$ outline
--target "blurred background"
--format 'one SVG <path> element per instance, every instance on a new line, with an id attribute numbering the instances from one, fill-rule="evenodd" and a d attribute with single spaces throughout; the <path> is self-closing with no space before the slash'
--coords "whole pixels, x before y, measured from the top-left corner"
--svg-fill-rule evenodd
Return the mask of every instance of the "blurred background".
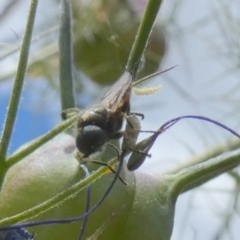
<path id="1" fill-rule="evenodd" d="M 239 88 L 240 42 L 239 14 L 240 2 L 236 0 L 201 1 L 193 0 L 170 0 L 164 2 L 143 59 L 140 77 L 177 65 L 174 69 L 151 79 L 145 86 L 162 85 L 163 89 L 155 94 L 144 96 L 131 96 L 132 111 L 144 113 L 145 117 L 141 127 L 145 130 L 155 130 L 168 120 L 181 115 L 202 115 L 216 120 L 239 132 L 239 104 L 240 92 Z M 71 2 L 73 7 L 74 71 L 76 98 L 79 107 L 84 108 L 88 106 L 116 80 L 123 72 L 146 2 L 145 0 L 101 0 L 97 1 L 75 0 Z M 23 144 L 45 133 L 60 122 L 60 105 L 58 75 L 58 35 L 60 6 L 59 1 L 40 0 L 30 54 L 28 69 L 16 125 L 11 143 L 10 154 Z M 177 204 L 174 231 L 172 240 L 187 239 L 239 239 L 239 180 L 238 169 L 232 175 L 225 174 L 194 190 L 181 196 Z M 183 120 L 159 137 L 151 152 L 152 156 L 138 170 L 154 175 L 163 173 L 221 144 L 227 145 L 233 137 L 226 131 L 209 123 L 191 119 Z M 20 46 L 24 30 L 29 1 L 1 0 L 0 8 L 0 124 L 3 124 L 7 106 L 17 66 Z M 139 139 L 143 139 L 147 134 L 142 134 Z"/>

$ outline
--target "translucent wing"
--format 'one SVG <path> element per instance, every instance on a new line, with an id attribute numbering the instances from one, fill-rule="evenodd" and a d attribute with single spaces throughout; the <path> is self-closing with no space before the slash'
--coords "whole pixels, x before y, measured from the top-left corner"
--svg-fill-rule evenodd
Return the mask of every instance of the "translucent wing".
<path id="1" fill-rule="evenodd" d="M 106 107 L 109 111 L 113 113 L 117 111 L 120 108 L 127 102 L 129 102 L 129 101 L 131 90 L 132 77 L 129 72 L 125 72 L 119 79 L 119 80 L 114 83 L 112 87 L 109 88 L 106 92 L 99 100 L 96 104 L 102 105 L 102 106 Z"/>

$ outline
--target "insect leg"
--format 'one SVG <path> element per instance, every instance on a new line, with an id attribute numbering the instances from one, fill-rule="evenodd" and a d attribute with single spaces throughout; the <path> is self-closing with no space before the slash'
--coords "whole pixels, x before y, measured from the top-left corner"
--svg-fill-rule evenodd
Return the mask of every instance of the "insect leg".
<path id="1" fill-rule="evenodd" d="M 76 113 L 77 115 L 80 111 L 80 109 L 76 108 L 68 108 L 70 109 L 63 110 L 61 114 L 61 116 L 62 120 L 66 120 L 71 117 L 75 115 Z"/>
<path id="2" fill-rule="evenodd" d="M 142 120 L 144 119 L 144 114 L 142 113 L 135 112 L 131 112 L 131 114 L 130 112 L 128 116 L 135 115 L 141 117 L 141 121 Z"/>
<path id="3" fill-rule="evenodd" d="M 87 163 L 92 163 L 97 164 L 99 165 L 108 167 L 108 168 L 112 173 L 116 174 L 116 171 L 107 163 L 101 161 L 89 159 L 85 159 L 83 160 Z M 119 177 L 118 175 L 119 180 L 125 185 L 127 185 L 127 184 L 120 175 Z"/>
<path id="4" fill-rule="evenodd" d="M 116 174 L 116 171 L 107 163 L 102 161 L 90 159 L 88 158 L 82 158 L 79 152 L 77 151 L 76 150 L 75 157 L 81 164 L 92 163 L 97 164 L 99 165 L 108 167 L 108 168 L 112 173 Z M 108 145 L 112 147 L 117 152 L 117 156 L 121 155 L 119 154 L 119 150 L 112 144 L 108 143 Z M 125 185 L 127 185 L 127 184 L 120 175 L 118 177 L 121 182 Z"/>

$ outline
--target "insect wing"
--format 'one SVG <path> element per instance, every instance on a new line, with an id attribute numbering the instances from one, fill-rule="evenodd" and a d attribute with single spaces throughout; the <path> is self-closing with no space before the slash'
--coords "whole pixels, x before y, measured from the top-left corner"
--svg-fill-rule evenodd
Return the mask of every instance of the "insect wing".
<path id="1" fill-rule="evenodd" d="M 118 111 L 118 109 L 122 107 L 126 102 L 130 102 L 129 101 L 131 90 L 132 77 L 130 73 L 129 72 L 125 72 L 119 79 L 119 80 L 115 82 L 112 87 L 109 88 L 102 98 L 101 97 L 97 103 L 97 104 L 101 105 L 107 108 L 109 111 L 114 113 Z"/>
<path id="2" fill-rule="evenodd" d="M 140 167 L 145 160 L 149 151 L 153 145 L 158 136 L 161 132 L 160 131 L 153 134 L 149 137 L 143 140 L 142 141 L 135 145 L 134 150 L 130 157 L 128 161 L 127 168 L 131 171 L 133 171 Z"/>

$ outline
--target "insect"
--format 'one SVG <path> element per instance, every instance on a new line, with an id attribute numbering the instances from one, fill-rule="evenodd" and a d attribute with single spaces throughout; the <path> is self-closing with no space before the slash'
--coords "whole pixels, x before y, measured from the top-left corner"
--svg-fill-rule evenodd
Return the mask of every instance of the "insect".
<path id="1" fill-rule="evenodd" d="M 130 98 L 132 78 L 131 73 L 125 72 L 120 78 L 98 101 L 89 108 L 82 112 L 79 119 L 77 123 L 77 129 L 78 131 L 76 139 L 76 148 L 81 152 L 84 159 L 97 151 L 107 142 L 114 139 L 119 139 L 122 135 L 121 128 L 122 128 L 124 116 L 128 115 L 130 111 Z"/>
<path id="2" fill-rule="evenodd" d="M 87 158 L 92 154 L 98 151 L 102 148 L 104 144 L 114 139 L 118 139 L 125 135 L 121 130 L 123 123 L 124 119 L 126 119 L 128 128 L 134 128 L 130 120 L 132 117 L 137 118 L 136 115 L 143 117 L 143 115 L 138 113 L 130 113 L 130 97 L 132 85 L 132 78 L 131 73 L 125 72 L 115 84 L 94 104 L 85 110 L 79 113 L 79 118 L 77 124 L 76 146 L 81 155 L 82 158 Z M 70 110 L 63 111 L 62 118 L 66 119 L 71 112 L 75 112 L 80 110 L 72 109 L 68 109 Z"/>
<path id="3" fill-rule="evenodd" d="M 133 83 L 131 74 L 126 72 L 122 76 L 100 99 L 100 100 L 85 110 L 80 112 L 80 109 L 70 109 L 63 111 L 62 118 L 66 119 L 73 114 L 80 114 L 76 126 L 77 133 L 76 138 L 76 146 L 83 158 L 85 158 L 100 150 L 102 146 L 113 139 L 117 139 L 123 137 L 121 152 L 117 151 L 119 165 L 116 170 L 114 178 L 99 201 L 90 209 L 87 207 L 83 215 L 77 217 L 66 219 L 54 219 L 25 223 L 4 227 L 0 230 L 4 230 L 38 225 L 62 223 L 68 223 L 87 219 L 87 217 L 101 205 L 110 192 L 118 178 L 122 167 L 124 157 L 128 154 L 131 153 L 127 167 L 131 171 L 136 169 L 144 162 L 145 158 L 150 156 L 148 152 L 154 143 L 157 137 L 162 132 L 161 128 L 157 131 L 148 131 L 155 133 L 148 138 L 136 144 L 138 136 L 141 131 L 139 116 L 143 118 L 143 114 L 135 113 L 130 112 L 130 97 L 133 86 L 137 81 Z M 124 119 L 126 120 L 126 126 L 124 131 L 121 131 Z M 85 225 L 81 229 L 80 238 L 81 240 L 84 233 Z M 151 88 L 150 93 L 155 91 L 159 88 Z M 144 91 L 143 94 L 149 93 L 149 91 Z"/>
<path id="4" fill-rule="evenodd" d="M 122 149 L 126 150 L 126 153 L 130 153 L 130 151 L 134 151 L 134 146 L 136 143 L 137 138 L 140 131 L 140 123 L 137 117 L 140 116 L 143 120 L 144 115 L 140 113 L 130 113 L 130 97 L 132 90 L 135 90 L 137 95 L 149 94 L 159 90 L 160 87 L 150 88 L 143 90 L 135 89 L 134 86 L 145 81 L 150 77 L 135 81 L 129 72 L 125 72 L 113 86 L 109 88 L 105 94 L 95 103 L 87 109 L 80 112 L 78 109 L 68 109 L 63 111 L 62 118 L 65 119 L 72 113 L 79 112 L 79 118 L 77 122 L 76 146 L 83 159 L 88 157 L 102 148 L 104 144 L 112 140 L 124 137 Z M 126 120 L 126 127 L 125 131 L 121 131 L 124 119 Z M 160 74 L 174 68 L 172 67 L 158 73 L 156 74 Z M 146 156 L 150 156 L 147 153 Z"/>

